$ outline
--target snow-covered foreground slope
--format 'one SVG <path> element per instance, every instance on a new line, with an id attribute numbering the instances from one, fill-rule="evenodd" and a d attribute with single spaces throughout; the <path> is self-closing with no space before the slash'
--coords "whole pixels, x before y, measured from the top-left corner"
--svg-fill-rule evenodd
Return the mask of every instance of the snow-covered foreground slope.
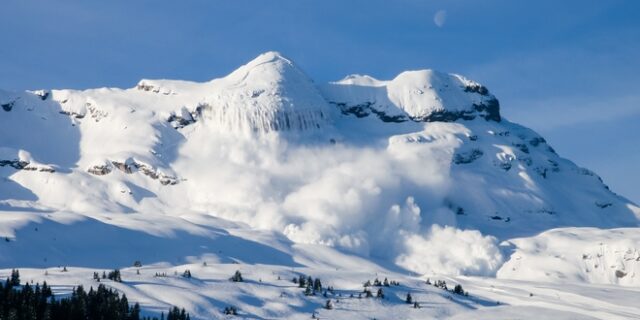
<path id="1" fill-rule="evenodd" d="M 236 262 L 259 269 L 266 265 L 279 270 L 304 267 L 311 273 L 327 270 L 362 273 L 391 272 L 404 279 L 417 275 L 483 276 L 534 281 L 638 285 L 639 207 L 611 191 L 596 174 L 559 156 L 539 134 L 501 117 L 499 100 L 485 87 L 461 76 L 429 70 L 404 72 L 388 82 L 358 75 L 327 84 L 316 84 L 289 60 L 273 51 L 260 56 L 225 77 L 202 83 L 170 80 L 142 80 L 132 89 L 46 90 L 23 92 L 0 91 L 0 232 L 0 267 L 48 268 L 54 266 L 97 268 L 127 267 L 137 260 L 163 268 L 195 262 L 227 265 Z M 446 316 L 457 312 L 431 310 L 428 314 Z M 276 317 L 256 311 L 249 313 L 260 317 Z M 338 279 L 342 276 L 333 273 L 327 277 Z"/>
<path id="2" fill-rule="evenodd" d="M 310 319 L 314 313 L 319 319 L 515 319 L 627 319 L 640 317 L 640 309 L 636 303 L 640 290 L 634 287 L 557 282 L 547 283 L 474 277 L 418 276 L 379 261 L 373 261 L 321 245 L 295 244 L 282 237 L 249 229 L 244 226 L 213 219 L 198 220 L 194 217 L 175 218 L 147 217 L 137 217 L 137 221 L 156 225 L 144 230 L 114 228 L 113 234 L 104 228 L 110 223 L 119 224 L 122 218 L 117 216 L 102 225 L 99 221 L 107 217 L 97 215 L 90 220 L 67 214 L 51 214 L 51 219 L 36 219 L 22 230 L 29 233 L 40 250 L 25 250 L 14 259 L 24 261 L 20 270 L 22 282 L 46 282 L 53 285 L 54 293 L 59 297 L 69 294 L 73 286 L 82 285 L 86 288 L 104 284 L 126 294 L 130 302 L 139 302 L 145 314 L 157 316 L 172 306 L 184 307 L 194 319 L 223 319 L 223 309 L 232 306 L 239 310 L 239 318 L 256 319 Z M 304 290 L 291 280 L 301 275 L 319 278 L 325 289 L 312 296 L 304 296 Z M 365 298 L 363 283 L 377 279 L 383 282 L 385 278 L 400 285 L 371 287 L 374 297 L 380 287 L 385 298 Z M 100 274 L 121 267 L 122 283 L 104 279 L 98 283 L 93 279 L 93 272 Z M 167 225 L 173 225 L 173 234 L 164 236 L 150 234 Z M 468 295 L 456 295 L 449 290 L 460 283 Z M 228 279 L 237 271 L 241 272 L 245 282 L 233 282 Z M 446 281 L 449 291 L 425 282 Z M 198 236 L 187 236 L 182 231 L 198 228 Z M 408 292 L 420 308 L 405 302 Z M 39 254 L 51 255 L 56 258 L 46 262 Z M 0 270 L 0 277 L 9 276 L 10 269 Z M 323 308 L 329 299 L 334 309 Z M 192 278 L 183 277 L 184 270 L 189 270 Z M 134 261 L 140 261 L 141 267 L 131 267 Z M 17 239 L 30 237 L 20 233 Z M 334 292 L 323 293 L 331 286 Z M 32 268 L 43 265 L 47 268 Z"/>
<path id="3" fill-rule="evenodd" d="M 21 281 L 51 283 L 58 298 L 68 294 L 73 286 L 97 287 L 93 274 L 121 267 L 122 283 L 104 279 L 99 282 L 126 294 L 130 302 L 139 302 L 145 314 L 157 316 L 172 306 L 184 307 L 195 319 L 224 319 L 223 309 L 232 306 L 238 308 L 240 318 L 282 319 L 308 319 L 314 314 L 321 319 L 423 319 L 427 318 L 448 319 L 538 319 L 543 318 L 566 319 L 626 319 L 640 317 L 640 308 L 635 304 L 640 291 L 634 287 L 586 284 L 557 281 L 547 283 L 474 277 L 422 276 L 410 273 L 384 261 L 371 260 L 321 245 L 296 244 L 272 232 L 259 232 L 246 226 L 217 219 L 194 216 L 174 217 L 133 214 L 98 214 L 88 217 L 67 213 L 51 213 L 43 217 L 32 213 L 21 212 L 13 214 L 3 213 L 2 227 L 19 231 L 12 245 L 18 248 L 11 257 L 3 256 L 2 265 L 20 265 Z M 290 280 L 301 275 L 321 279 L 324 289 L 313 296 L 304 296 L 304 290 Z M 368 280 L 373 283 L 376 278 L 383 282 L 385 278 L 400 285 L 372 287 L 374 297 L 380 287 L 385 298 L 365 298 L 363 284 Z M 449 291 L 426 283 L 426 279 L 447 281 Z M 449 290 L 459 283 L 469 295 L 456 295 Z M 245 281 L 238 283 L 229 280 L 238 269 Z M 21 226 L 15 224 L 17 216 L 28 217 L 29 223 Z M 419 308 L 405 302 L 408 292 Z M 569 229 L 574 233 L 588 233 L 594 230 Z M 0 277 L 9 276 L 10 269 L 0 270 Z M 333 310 L 324 309 L 327 300 L 331 300 Z M 184 270 L 189 270 L 193 278 L 183 278 Z M 141 267 L 131 266 L 140 261 Z M 333 290 L 323 294 L 330 286 Z"/>
<path id="4" fill-rule="evenodd" d="M 470 292 L 469 296 L 460 296 L 426 284 L 424 280 L 391 273 L 377 274 L 400 282 L 400 286 L 382 287 L 385 299 L 357 297 L 363 291 L 362 282 L 376 278 L 374 273 L 299 268 L 295 269 L 269 266 L 236 264 L 190 264 L 171 267 L 161 265 L 143 266 L 138 275 L 135 267 L 122 270 L 123 283 L 104 280 L 100 282 L 126 294 L 130 301 L 139 302 L 145 314 L 158 316 L 174 305 L 184 306 L 195 319 L 224 319 L 223 308 L 231 306 L 238 308 L 238 318 L 260 319 L 310 319 L 314 313 L 318 319 L 543 319 L 632 319 L 640 316 L 640 310 L 636 305 L 639 289 L 609 286 L 560 285 L 478 278 L 446 279 L 448 284 L 460 283 Z M 93 272 L 101 273 L 103 269 L 67 268 L 67 273 L 58 268 L 44 269 L 21 269 L 22 278 L 42 282 L 54 283 L 54 293 L 59 296 L 70 293 L 71 287 L 80 284 L 88 288 L 99 284 L 92 279 Z M 303 291 L 288 278 L 299 274 L 309 274 L 322 280 L 331 279 L 328 283 L 337 286 L 332 294 L 305 297 Z M 241 270 L 246 281 L 242 283 L 234 283 L 227 279 L 237 270 Z M 421 307 L 415 308 L 404 301 L 408 292 Z M 193 274 L 192 279 L 185 279 L 180 274 L 188 269 Z M 333 310 L 324 309 L 327 299 L 332 301 Z M 2 276 L 9 275 L 9 270 L 3 270 Z M 156 278 L 155 273 L 168 275 Z"/>

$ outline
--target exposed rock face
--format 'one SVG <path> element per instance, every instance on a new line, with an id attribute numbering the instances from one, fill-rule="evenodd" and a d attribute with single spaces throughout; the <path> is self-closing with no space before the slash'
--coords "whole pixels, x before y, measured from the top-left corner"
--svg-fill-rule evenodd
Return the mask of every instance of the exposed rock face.
<path id="1" fill-rule="evenodd" d="M 178 129 L 187 126 L 196 122 L 196 120 L 193 114 L 188 111 L 185 107 L 183 107 L 178 114 L 174 113 L 171 114 L 167 120 L 174 128 Z"/>
<path id="2" fill-rule="evenodd" d="M 0 105 L 4 111 L 8 112 L 11 111 L 14 106 L 15 102 L 16 101 L 13 101 L 5 103 L 0 104 Z"/>
<path id="3" fill-rule="evenodd" d="M 8 165 L 16 169 L 20 170 L 26 168 L 29 164 L 29 162 L 20 160 L 0 160 L 0 166 L 4 167 L 4 166 Z"/>
<path id="4" fill-rule="evenodd" d="M 21 160 L 0 160 L 0 167 L 10 166 L 11 167 L 18 170 L 36 171 L 52 173 L 56 170 L 48 166 L 38 165 L 32 165 L 29 161 Z"/>
<path id="5" fill-rule="evenodd" d="M 481 157 L 484 153 L 482 150 L 478 149 L 473 149 L 468 152 L 458 153 L 457 152 L 453 158 L 453 163 L 458 164 L 465 164 L 470 163 L 476 160 Z"/>
<path id="6" fill-rule="evenodd" d="M 103 165 L 95 165 L 86 170 L 90 173 L 99 176 L 103 176 L 111 173 L 114 168 L 126 174 L 131 174 L 137 171 L 154 180 L 158 180 L 163 185 L 174 185 L 179 183 L 179 179 L 160 172 L 151 166 L 147 164 L 129 160 L 125 162 L 115 161 L 111 161 Z"/>
<path id="7" fill-rule="evenodd" d="M 50 94 L 51 94 L 49 90 L 35 90 L 37 91 L 33 91 L 33 94 L 37 96 L 43 101 L 47 100 L 50 96 Z"/>
<path id="8" fill-rule="evenodd" d="M 115 161 L 110 162 L 113 164 L 115 168 L 125 173 L 130 174 L 133 172 L 131 167 L 129 164 L 121 162 Z"/>
<path id="9" fill-rule="evenodd" d="M 160 93 L 164 95 L 172 95 L 176 94 L 176 93 L 169 89 L 163 88 L 161 88 L 161 86 L 156 85 L 143 80 L 144 81 L 142 81 L 136 85 L 136 89 L 142 91 L 156 93 Z"/>
<path id="10" fill-rule="evenodd" d="M 85 117 L 85 115 L 84 113 L 80 113 L 72 111 L 61 111 L 58 113 L 65 115 L 76 118 L 77 119 L 81 119 Z"/>
<path id="11" fill-rule="evenodd" d="M 112 172 L 111 168 L 107 165 L 96 165 L 91 167 L 87 170 L 87 171 L 92 174 L 100 176 L 106 175 Z"/>

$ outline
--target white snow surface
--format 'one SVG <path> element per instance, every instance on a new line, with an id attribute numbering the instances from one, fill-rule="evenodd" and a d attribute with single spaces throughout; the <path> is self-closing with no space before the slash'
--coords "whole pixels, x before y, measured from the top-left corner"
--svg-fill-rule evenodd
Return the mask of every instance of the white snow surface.
<path id="1" fill-rule="evenodd" d="M 466 318 L 466 312 L 474 312 L 474 318 L 506 318 L 531 312 L 557 318 L 640 318 L 640 313 L 628 297 L 639 284 L 640 207 L 610 190 L 596 174 L 559 156 L 538 133 L 500 117 L 498 101 L 484 86 L 460 76 L 429 70 L 404 72 L 388 82 L 357 74 L 329 84 L 315 84 L 290 59 L 269 51 L 225 77 L 202 83 L 170 80 L 142 80 L 132 89 L 0 91 L 0 238 L 0 268 L 20 267 L 28 277 L 58 285 L 61 293 L 71 284 L 89 284 L 92 271 L 127 267 L 137 260 L 145 262 L 141 276 L 126 268 L 124 284 L 110 283 L 155 315 L 172 304 L 187 308 L 195 318 L 222 317 L 219 310 L 228 304 L 238 305 L 246 318 L 309 318 L 314 309 L 326 318 Z M 363 281 L 384 275 L 401 280 L 389 299 L 380 301 L 345 299 L 332 311 L 321 309 L 326 299 L 302 297 L 286 280 L 299 273 L 320 276 L 345 294 L 357 293 Z M 472 289 L 467 299 L 423 284 L 427 277 L 446 279 Z M 233 286 L 225 280 L 237 269 L 242 269 L 253 282 Z M 401 302 L 409 290 L 429 307 L 413 310 Z M 172 276 L 174 270 L 191 269 L 197 279 L 187 280 Z M 57 273 L 57 266 L 70 266 L 70 273 Z M 161 271 L 172 275 L 167 278 L 150 276 Z"/>

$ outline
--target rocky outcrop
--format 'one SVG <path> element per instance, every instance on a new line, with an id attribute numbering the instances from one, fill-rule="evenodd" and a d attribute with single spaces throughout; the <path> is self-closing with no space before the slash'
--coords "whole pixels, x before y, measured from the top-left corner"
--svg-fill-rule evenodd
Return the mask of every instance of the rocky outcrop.
<path id="1" fill-rule="evenodd" d="M 59 111 L 59 113 L 65 115 L 76 118 L 77 119 L 81 119 L 85 117 L 85 115 L 84 113 L 80 113 L 73 111 L 66 111 L 62 110 L 64 111 Z"/>
<path id="2" fill-rule="evenodd" d="M 384 112 L 379 110 L 374 107 L 375 103 L 367 101 L 357 105 L 347 105 L 347 103 L 341 102 L 330 102 L 330 104 L 337 106 L 340 110 L 343 115 L 353 115 L 359 118 L 363 118 L 368 116 L 372 114 L 376 115 L 381 121 L 386 122 L 398 123 L 403 122 L 410 120 L 410 118 L 404 115 L 389 115 Z"/>
<path id="3" fill-rule="evenodd" d="M 202 109 L 197 109 L 201 107 L 198 106 L 195 112 L 191 113 L 185 107 L 181 108 L 179 112 L 175 113 L 171 113 L 167 120 L 175 129 L 179 129 L 194 123 L 196 122 L 196 117 L 202 113 Z"/>
<path id="4" fill-rule="evenodd" d="M 91 117 L 96 122 L 98 122 L 104 118 L 108 116 L 108 112 L 101 110 L 95 105 L 87 101 L 86 106 L 87 110 L 88 110 Z"/>
<path id="5" fill-rule="evenodd" d="M 466 164 L 471 163 L 476 160 L 483 156 L 484 152 L 482 150 L 478 149 L 472 149 L 471 151 L 465 152 L 456 153 L 453 158 L 453 160 L 452 160 L 454 164 Z"/>
<path id="6" fill-rule="evenodd" d="M 12 110 L 15 104 L 15 101 L 11 101 L 11 102 L 4 103 L 0 104 L 0 105 L 4 111 L 8 112 Z"/>
<path id="7" fill-rule="evenodd" d="M 0 167 L 9 166 L 17 170 L 37 171 L 41 172 L 45 172 L 52 173 L 56 170 L 49 166 L 39 165 L 35 165 L 28 161 L 22 160 L 0 160 Z"/>
<path id="8" fill-rule="evenodd" d="M 179 179 L 176 177 L 167 175 L 147 164 L 129 160 L 125 162 L 115 161 L 111 161 L 103 165 L 95 165 L 89 168 L 86 172 L 99 176 L 103 176 L 111 173 L 115 169 L 127 174 L 132 174 L 137 171 L 154 180 L 158 180 L 163 185 L 174 185 L 179 183 Z"/>
<path id="9" fill-rule="evenodd" d="M 164 95 L 176 95 L 173 91 L 168 89 L 164 89 L 159 86 L 143 80 L 144 81 L 140 81 L 136 86 L 136 89 L 141 91 L 155 93 L 161 93 Z"/>
<path id="10" fill-rule="evenodd" d="M 51 95 L 49 90 L 38 90 L 31 92 L 35 95 L 38 96 L 39 99 L 43 101 L 48 99 Z"/>
<path id="11" fill-rule="evenodd" d="M 131 165 L 128 164 L 123 162 L 113 161 L 111 162 L 115 168 L 125 173 L 129 174 L 133 173 L 133 171 Z"/>
<path id="12" fill-rule="evenodd" d="M 87 171 L 92 174 L 100 176 L 106 175 L 110 173 L 111 173 L 112 169 L 107 165 L 95 165 L 91 167 L 90 167 Z"/>

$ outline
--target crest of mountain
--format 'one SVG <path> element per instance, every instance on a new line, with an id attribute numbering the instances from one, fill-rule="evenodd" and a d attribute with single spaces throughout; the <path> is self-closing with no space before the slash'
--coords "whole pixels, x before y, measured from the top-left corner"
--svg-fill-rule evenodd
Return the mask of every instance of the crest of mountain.
<path id="1" fill-rule="evenodd" d="M 381 81 L 368 76 L 353 75 L 339 81 L 323 86 L 323 90 L 326 98 L 340 109 L 343 114 L 353 114 L 360 117 L 376 114 L 382 121 L 393 122 L 401 122 L 409 120 L 426 122 L 441 121 L 471 120 L 478 117 L 499 122 L 501 119 L 499 111 L 499 102 L 484 86 L 458 75 L 429 70 L 403 72 L 392 80 L 388 81 Z"/>

